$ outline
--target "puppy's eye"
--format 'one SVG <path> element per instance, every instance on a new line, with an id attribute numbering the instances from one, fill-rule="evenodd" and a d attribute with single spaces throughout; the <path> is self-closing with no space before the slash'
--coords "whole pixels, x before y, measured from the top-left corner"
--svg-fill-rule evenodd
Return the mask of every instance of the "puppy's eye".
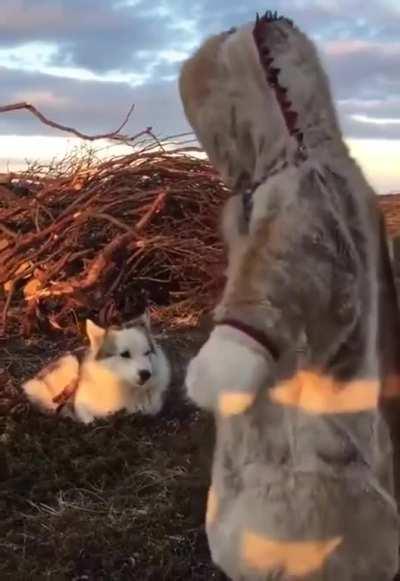
<path id="1" fill-rule="evenodd" d="M 152 351 L 154 350 L 151 349 L 147 350 L 144 354 L 144 356 L 148 357 L 149 356 L 154 352 Z"/>
<path id="2" fill-rule="evenodd" d="M 131 356 L 131 354 L 129 350 L 126 350 L 122 352 L 121 351 L 120 356 L 123 358 L 130 358 Z"/>

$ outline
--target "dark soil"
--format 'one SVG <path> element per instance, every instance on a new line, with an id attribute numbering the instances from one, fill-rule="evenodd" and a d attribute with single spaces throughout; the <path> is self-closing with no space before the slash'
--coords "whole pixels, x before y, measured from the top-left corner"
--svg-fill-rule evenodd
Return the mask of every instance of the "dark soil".
<path id="1" fill-rule="evenodd" d="M 185 363 L 204 339 L 204 333 L 192 332 L 167 335 L 163 342 L 174 364 L 175 378 L 163 412 L 157 418 L 117 415 L 113 419 L 85 427 L 68 420 L 45 416 L 30 408 L 20 390 L 20 383 L 59 353 L 76 344 L 74 339 L 55 342 L 38 336 L 28 340 L 17 337 L 0 340 L 0 580 L 84 580 L 97 581 L 138 580 L 170 581 L 221 580 L 226 578 L 212 566 L 203 525 L 214 434 L 212 420 L 183 400 L 182 381 Z"/>

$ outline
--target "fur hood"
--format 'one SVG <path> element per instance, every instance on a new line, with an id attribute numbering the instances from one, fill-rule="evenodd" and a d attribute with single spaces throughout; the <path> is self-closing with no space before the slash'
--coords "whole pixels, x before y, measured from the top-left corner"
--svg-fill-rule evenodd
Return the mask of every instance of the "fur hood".
<path id="1" fill-rule="evenodd" d="M 303 142 L 307 150 L 317 153 L 319 158 L 328 158 L 334 148 L 337 153 L 346 151 L 330 94 L 329 84 L 313 44 L 288 20 L 267 14 L 255 24 L 251 23 L 209 38 L 192 57 L 185 62 L 180 75 L 180 92 L 185 112 L 200 142 L 228 185 L 234 189 L 246 187 L 263 179 L 281 161 L 295 161 L 299 143 Z"/>

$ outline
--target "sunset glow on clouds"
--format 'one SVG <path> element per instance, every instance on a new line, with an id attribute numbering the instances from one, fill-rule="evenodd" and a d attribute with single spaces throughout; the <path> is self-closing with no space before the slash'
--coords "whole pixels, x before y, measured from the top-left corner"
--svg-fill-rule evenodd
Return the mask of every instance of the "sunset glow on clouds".
<path id="1" fill-rule="evenodd" d="M 264 6 L 253 0 L 238 3 L 227 0 L 155 0 L 151 3 L 140 0 L 96 0 L 95 9 L 93 0 L 2 0 L 0 19 L 0 104 L 29 100 L 52 119 L 90 133 L 102 133 L 118 126 L 132 103 L 137 106 L 127 129 L 132 134 L 150 125 L 159 136 L 188 131 L 177 92 L 176 77 L 180 63 L 206 35 L 252 19 Z M 397 153 L 400 147 L 400 3 L 394 0 L 277 0 L 269 7 L 293 19 L 316 41 L 329 74 L 343 129 L 349 146 L 378 190 L 384 192 L 400 188 L 400 166 Z M 0 171 L 21 164 L 25 158 L 45 160 L 64 153 L 66 149 L 76 145 L 76 141 L 44 126 L 26 111 L 0 115 Z"/>

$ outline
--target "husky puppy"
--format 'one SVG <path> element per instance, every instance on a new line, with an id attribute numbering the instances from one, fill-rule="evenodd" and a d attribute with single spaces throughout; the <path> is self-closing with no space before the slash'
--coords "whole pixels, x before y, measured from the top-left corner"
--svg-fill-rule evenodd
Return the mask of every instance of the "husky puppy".
<path id="1" fill-rule="evenodd" d="M 229 254 L 228 280 L 214 317 L 216 325 L 209 338 L 187 369 L 186 384 L 190 398 L 215 414 L 217 435 L 206 521 L 207 535 L 213 560 L 233 581 L 373 581 L 391 581 L 398 568 L 399 520 L 394 498 L 392 444 L 379 405 L 381 398 L 400 395 L 399 317 L 383 224 L 375 194 L 346 147 L 336 115 L 328 81 L 313 43 L 292 22 L 268 12 L 263 18 L 209 38 L 184 64 L 180 76 L 180 91 L 187 118 L 211 160 L 233 193 L 224 210 L 223 231 Z"/>
<path id="2" fill-rule="evenodd" d="M 68 353 L 41 370 L 35 377 L 25 382 L 22 387 L 30 401 L 44 412 L 51 413 L 59 412 L 80 422 L 87 423 L 125 409 L 129 413 L 141 412 L 145 414 L 155 415 L 161 410 L 166 390 L 170 382 L 170 365 L 164 352 L 154 339 L 151 333 L 149 317 L 145 314 L 121 328 L 104 329 L 88 319 L 86 323 L 86 331 L 90 346 L 82 353 Z"/>

